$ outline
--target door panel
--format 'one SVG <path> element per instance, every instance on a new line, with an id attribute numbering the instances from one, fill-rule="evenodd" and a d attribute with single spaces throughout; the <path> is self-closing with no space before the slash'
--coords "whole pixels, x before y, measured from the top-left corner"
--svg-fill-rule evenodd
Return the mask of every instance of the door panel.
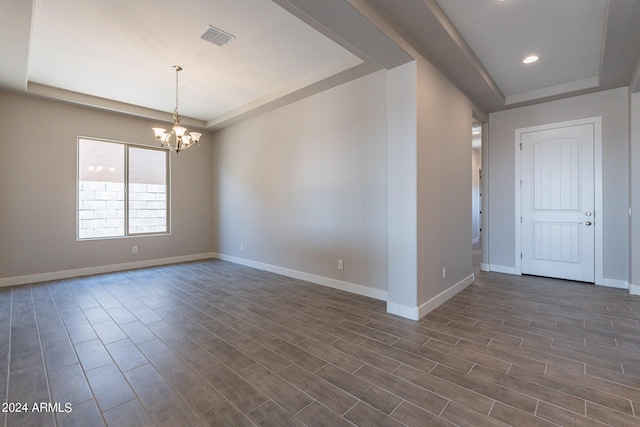
<path id="1" fill-rule="evenodd" d="M 521 199 L 522 273 L 584 281 L 594 282 L 595 262 L 594 161 L 594 124 L 580 125 L 523 133 L 521 137 Z"/>

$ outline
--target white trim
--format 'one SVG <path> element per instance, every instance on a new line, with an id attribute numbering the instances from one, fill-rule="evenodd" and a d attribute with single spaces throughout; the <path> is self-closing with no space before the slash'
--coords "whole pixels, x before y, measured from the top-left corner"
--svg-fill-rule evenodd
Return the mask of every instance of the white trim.
<path id="1" fill-rule="evenodd" d="M 629 284 L 629 294 L 632 295 L 640 295 L 640 285 Z"/>
<path id="2" fill-rule="evenodd" d="M 475 279 L 474 274 L 471 275 L 444 291 L 417 307 L 410 307 L 388 302 L 387 305 L 387 312 L 393 314 L 413 320 L 418 320 L 425 316 L 464 289 L 473 283 Z"/>
<path id="3" fill-rule="evenodd" d="M 171 157 L 168 149 L 156 146 L 124 141 L 78 135 L 76 139 L 76 223 L 76 242 L 103 240 L 109 240 L 130 238 L 162 236 L 171 235 L 171 204 L 172 177 L 171 174 Z M 81 140 L 122 145 L 124 149 L 123 165 L 124 173 L 123 182 L 125 195 L 124 200 L 124 218 L 125 222 L 123 234 L 113 236 L 80 238 L 80 220 L 79 216 L 80 206 L 80 146 Z M 166 168 L 166 182 L 165 187 L 166 201 L 166 216 L 165 220 L 166 232 L 160 232 L 130 233 L 129 226 L 129 151 L 131 147 L 136 148 L 161 152 L 165 152 Z"/>
<path id="4" fill-rule="evenodd" d="M 602 176 L 603 178 L 602 155 L 603 150 L 602 143 L 602 116 L 592 118 L 594 125 L 594 154 L 595 204 L 596 213 L 595 218 L 599 225 L 595 230 L 595 284 L 598 285 L 602 284 L 604 279 L 603 273 L 604 269 L 604 255 L 603 246 L 604 236 L 603 232 L 604 226 L 603 187 Z"/>
<path id="5" fill-rule="evenodd" d="M 594 280 L 596 285 L 603 285 L 603 228 L 604 220 L 602 178 L 602 116 L 583 119 L 553 123 L 537 126 L 515 129 L 515 136 L 515 249 L 515 274 L 521 274 L 522 268 L 520 255 L 521 251 L 521 228 L 520 224 L 521 210 L 521 189 L 519 183 L 521 179 L 521 172 L 520 168 L 521 154 L 519 147 L 523 133 L 533 132 L 558 128 L 588 124 L 594 124 L 594 187 L 595 219 L 600 226 L 595 227 L 595 263 Z"/>
<path id="6" fill-rule="evenodd" d="M 630 289 L 630 285 L 629 284 L 626 280 L 614 279 L 604 278 L 601 284 L 597 284 L 604 287 L 606 287 L 622 289 Z"/>
<path id="7" fill-rule="evenodd" d="M 491 271 L 491 267 L 490 264 L 482 263 L 480 263 L 480 270 L 482 271 L 489 272 Z"/>
<path id="8" fill-rule="evenodd" d="M 76 277 L 120 271 L 151 267 L 162 265 L 193 261 L 205 259 L 215 258 L 215 253 L 203 253 L 197 254 L 164 258 L 126 263 L 107 265 L 60 271 L 4 278 L 0 278 L 0 287 L 4 287 L 18 285 Z"/>
<path id="9" fill-rule="evenodd" d="M 0 278 L 0 287 L 4 287 L 77 277 L 121 271 L 192 261 L 215 258 L 267 271 L 337 289 L 385 301 L 388 299 L 388 292 L 351 283 L 303 272 L 267 264 L 212 252 L 197 254 L 116 264 L 36 274 L 4 278 Z"/>
<path id="10" fill-rule="evenodd" d="M 487 271 L 501 273 L 516 275 L 522 275 L 521 270 L 515 267 L 504 266 L 500 265 L 490 264 L 488 266 L 488 270 L 485 271 Z"/>
<path id="11" fill-rule="evenodd" d="M 515 218 L 514 222 L 515 226 L 515 245 L 514 249 L 515 267 L 516 274 L 521 274 L 522 270 L 521 266 L 522 262 L 521 229 L 521 203 L 522 205 L 521 198 L 522 189 L 520 185 L 520 182 L 522 178 L 521 169 L 521 154 L 520 143 L 525 129 L 515 129 L 515 179 L 514 183 L 515 189 Z"/>
<path id="12" fill-rule="evenodd" d="M 388 299 L 388 292 L 383 290 L 368 287 L 352 283 L 300 271 L 277 266 L 247 259 L 216 253 L 212 256 L 218 259 L 262 270 L 267 271 L 302 280 L 344 291 L 385 301 Z"/>
<path id="13" fill-rule="evenodd" d="M 392 314 L 412 320 L 420 320 L 419 313 L 419 308 L 406 306 L 390 302 L 387 302 L 387 313 Z"/>
<path id="14" fill-rule="evenodd" d="M 423 317 L 438 307 L 461 291 L 474 282 L 475 278 L 474 274 L 471 275 L 444 291 L 422 304 L 419 308 L 419 318 Z"/>
<path id="15" fill-rule="evenodd" d="M 596 87 L 600 85 L 599 77 L 596 76 L 557 85 L 545 88 L 505 96 L 505 105 L 510 105 L 514 104 L 538 99 L 577 91 Z"/>

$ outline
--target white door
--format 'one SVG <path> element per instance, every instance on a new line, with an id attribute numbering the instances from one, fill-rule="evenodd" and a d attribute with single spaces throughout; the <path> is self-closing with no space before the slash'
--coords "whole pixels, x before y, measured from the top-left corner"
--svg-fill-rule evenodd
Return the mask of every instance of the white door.
<path id="1" fill-rule="evenodd" d="M 521 231 L 522 273 L 589 282 L 594 282 L 595 272 L 595 229 L 597 222 L 595 206 L 594 159 L 594 123 L 521 133 Z"/>

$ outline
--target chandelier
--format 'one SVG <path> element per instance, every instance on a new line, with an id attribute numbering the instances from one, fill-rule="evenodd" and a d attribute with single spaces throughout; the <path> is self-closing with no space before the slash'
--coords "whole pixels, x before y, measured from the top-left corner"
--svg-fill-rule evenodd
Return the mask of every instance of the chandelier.
<path id="1" fill-rule="evenodd" d="M 168 134 L 164 128 L 153 128 L 155 135 L 155 140 L 161 142 L 162 146 L 163 146 L 177 153 L 178 153 L 189 148 L 199 141 L 202 134 L 198 132 L 188 132 L 186 128 L 182 127 L 180 123 L 181 118 L 178 112 L 178 73 L 182 70 L 182 66 L 174 65 L 173 67 L 176 72 L 176 103 L 173 115 L 174 126 Z"/>

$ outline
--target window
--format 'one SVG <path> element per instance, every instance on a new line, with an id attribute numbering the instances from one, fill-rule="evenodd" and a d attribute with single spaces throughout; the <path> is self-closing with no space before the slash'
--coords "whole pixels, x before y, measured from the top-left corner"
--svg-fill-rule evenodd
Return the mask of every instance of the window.
<path id="1" fill-rule="evenodd" d="M 122 237 L 132 235 L 169 233 L 168 187 L 168 168 L 169 156 L 166 150 L 147 147 L 124 143 L 84 138 L 78 138 L 78 239 L 89 239 Z"/>

